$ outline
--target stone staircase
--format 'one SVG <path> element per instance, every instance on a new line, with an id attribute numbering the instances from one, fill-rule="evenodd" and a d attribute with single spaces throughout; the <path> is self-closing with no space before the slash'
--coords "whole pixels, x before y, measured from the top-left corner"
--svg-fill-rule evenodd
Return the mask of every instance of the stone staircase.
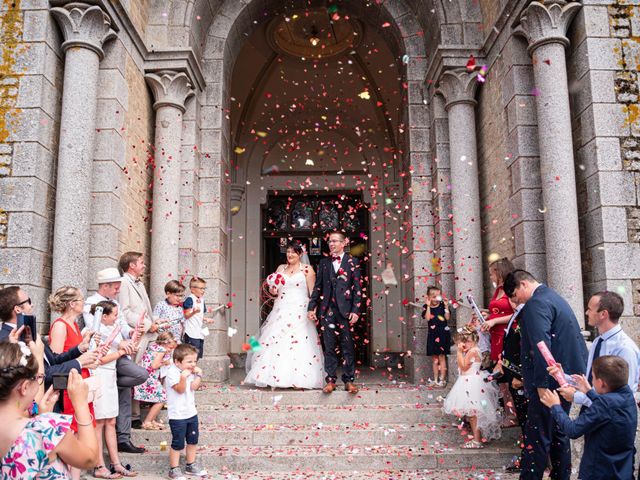
<path id="1" fill-rule="evenodd" d="M 504 430 L 503 439 L 491 443 L 482 450 L 466 450 L 459 447 L 465 440 L 466 431 L 454 418 L 443 414 L 438 398 L 446 395 L 446 391 L 401 384 L 360 384 L 361 391 L 355 396 L 339 390 L 328 396 L 319 391 L 268 390 L 226 385 L 209 385 L 197 394 L 200 423 L 199 462 L 211 473 L 211 478 L 238 479 L 395 479 L 445 478 L 450 479 L 483 478 L 510 479 L 518 476 L 503 474 L 503 467 L 517 452 L 516 446 L 519 429 Z M 133 430 L 133 443 L 147 447 L 148 452 L 142 455 L 123 455 L 123 463 L 130 463 L 145 476 L 137 478 L 167 478 L 168 452 L 162 444 L 170 445 L 170 434 L 167 426 L 166 431 Z M 166 410 L 160 416 L 166 423 Z"/>

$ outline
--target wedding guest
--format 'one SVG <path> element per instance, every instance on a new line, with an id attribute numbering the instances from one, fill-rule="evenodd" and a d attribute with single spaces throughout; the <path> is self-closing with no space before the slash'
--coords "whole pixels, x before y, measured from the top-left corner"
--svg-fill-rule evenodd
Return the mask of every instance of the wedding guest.
<path id="1" fill-rule="evenodd" d="M 147 352 L 143 355 L 141 365 L 149 372 L 149 377 L 147 381 L 141 385 L 134 387 L 134 399 L 152 404 L 142 425 L 142 429 L 149 430 L 161 430 L 165 427 L 161 422 L 155 421 L 166 401 L 166 393 L 161 379 L 163 368 L 170 367 L 172 353 L 178 344 L 170 331 L 166 331 L 159 334 L 156 340 L 148 345 Z"/>
<path id="2" fill-rule="evenodd" d="M 528 398 L 527 417 L 525 428 L 525 447 L 522 457 L 520 479 L 542 479 L 549 457 L 551 458 L 551 478 L 569 479 L 571 472 L 571 451 L 568 437 L 555 427 L 550 412 L 540 401 L 540 395 L 547 389 L 554 389 L 559 386 L 547 372 L 547 364 L 536 345 L 543 340 L 556 360 L 561 363 L 569 374 L 583 374 L 586 368 L 587 350 L 576 318 L 568 303 L 553 290 L 545 285 L 539 283 L 528 271 L 516 270 L 507 275 L 504 281 L 504 293 L 517 304 L 525 304 L 520 314 L 521 352 L 522 370 L 525 394 Z M 571 404 L 562 399 L 562 408 L 568 413 Z"/>
<path id="3" fill-rule="evenodd" d="M 592 369 L 593 389 L 584 376 L 573 375 L 579 390 L 588 397 L 591 403 L 575 420 L 571 420 L 561 405 L 561 400 L 555 391 L 545 389 L 540 397 L 543 404 L 550 408 L 551 414 L 559 429 L 572 440 L 584 435 L 584 450 L 578 475 L 580 480 L 633 479 L 634 467 L 635 440 L 637 425 L 637 408 L 633 394 L 628 384 L 629 370 L 627 362 L 621 357 L 609 355 L 597 357 L 593 362 Z"/>
<path id="4" fill-rule="evenodd" d="M 118 307 L 114 302 L 106 300 L 92 306 L 91 313 L 95 315 L 96 308 L 101 307 L 103 311 L 100 325 L 96 325 L 98 339 L 97 343 L 100 354 L 100 366 L 94 370 L 94 375 L 100 378 L 101 394 L 94 402 L 95 416 L 97 426 L 96 430 L 98 441 L 98 465 L 94 468 L 93 476 L 97 478 L 110 478 L 132 477 L 138 474 L 125 468 L 120 462 L 117 446 L 116 425 L 116 418 L 118 414 L 118 395 L 116 365 L 118 359 L 133 352 L 132 345 L 121 342 L 113 342 L 109 345 L 105 344 L 115 330 L 118 316 Z M 103 435 L 111 462 L 110 469 L 105 466 L 103 451 Z"/>
<path id="5" fill-rule="evenodd" d="M 79 289 L 68 286 L 64 286 L 57 289 L 49 298 L 48 302 L 52 311 L 60 313 L 61 317 L 57 319 L 51 324 L 49 333 L 51 350 L 56 353 L 66 352 L 80 344 L 83 338 L 77 322 L 82 314 L 84 298 Z M 74 415 L 74 406 L 66 389 L 63 393 L 63 414 Z M 80 480 L 80 470 L 72 467 L 71 472 L 73 480 Z M 74 432 L 78 432 L 78 425 L 75 415 L 71 424 L 71 428 Z M 89 409 L 92 419 L 92 423 L 95 428 L 93 404 L 89 402 Z M 89 369 L 82 369 L 81 376 L 86 379 L 90 377 Z"/>
<path id="6" fill-rule="evenodd" d="M 426 354 L 432 358 L 434 380 L 429 379 L 428 386 L 446 387 L 447 381 L 447 360 L 446 356 L 450 353 L 451 335 L 450 328 L 447 323 L 450 318 L 450 313 L 446 304 L 443 300 L 441 291 L 438 287 L 432 286 L 427 287 L 427 302 L 423 307 L 423 312 L 422 316 L 428 321 Z"/>
<path id="7" fill-rule="evenodd" d="M 590 298 L 586 312 L 587 321 L 590 326 L 597 328 L 599 335 L 594 341 L 591 346 L 587 363 L 587 379 L 591 384 L 592 376 L 592 364 L 598 357 L 606 355 L 613 355 L 621 357 L 628 363 L 628 384 L 632 392 L 636 392 L 638 385 L 638 366 L 640 362 L 640 351 L 632 339 L 623 331 L 619 321 L 624 309 L 624 302 L 621 296 L 614 292 L 604 291 L 595 294 Z M 567 386 L 558 390 L 565 400 L 589 407 L 592 402 L 586 395 L 573 387 Z M 558 371 L 562 372 L 562 365 L 555 368 L 551 367 L 547 370 L 553 375 Z"/>
<path id="8" fill-rule="evenodd" d="M 155 305 L 152 315 L 158 319 L 159 332 L 168 331 L 172 333 L 174 339 L 180 343 L 183 335 L 185 317 L 183 307 L 183 303 L 185 288 L 181 283 L 176 280 L 171 280 L 165 284 L 164 290 L 166 298 Z"/>
<path id="9" fill-rule="evenodd" d="M 94 368 L 97 364 L 98 353 L 88 349 L 91 336 L 91 332 L 87 332 L 79 345 L 65 352 L 58 354 L 53 352 L 48 344 L 44 343 L 44 370 L 45 374 L 44 389 L 48 389 L 51 385 L 55 374 L 68 374 L 73 368 L 79 371 L 83 368 Z M 9 340 L 11 335 L 16 335 L 16 342 L 25 328 L 16 329 L 18 314 L 32 315 L 33 304 L 27 292 L 16 286 L 11 286 L 0 290 L 0 317 L 3 327 L 0 331 L 0 341 Z"/>
<path id="10" fill-rule="evenodd" d="M 116 429 L 120 451 L 130 453 L 142 453 L 146 450 L 131 443 L 132 403 L 131 388 L 144 383 L 148 377 L 147 371 L 132 360 L 130 355 L 124 355 L 117 359 L 116 366 L 118 393 L 118 415 L 116 419 Z M 125 320 L 117 299 L 121 289 L 123 278 L 117 269 L 112 267 L 100 270 L 97 274 L 98 291 L 85 300 L 84 313 L 86 325 L 93 325 L 94 317 L 90 311 L 93 305 L 106 300 L 113 302 L 119 307 L 119 314 L 115 323 L 120 326 L 121 331 L 114 341 L 115 347 L 125 349 L 132 348 L 134 357 L 137 350 L 131 339 L 134 334 L 135 328 L 130 326 Z M 142 329 L 137 335 L 141 335 L 144 333 Z"/>
<path id="11" fill-rule="evenodd" d="M 75 412 L 74 416 L 77 426 L 77 437 L 71 429 L 70 416 L 53 413 L 45 413 L 31 417 L 24 416 L 24 410 L 32 404 L 43 377 L 38 376 L 39 365 L 35 355 L 26 355 L 18 344 L 3 341 L 0 345 L 0 423 L 3 427 L 0 431 L 0 456 L 2 460 L 0 470 L 3 479 L 38 479 L 69 478 L 71 466 L 77 469 L 89 469 L 96 465 L 97 457 L 97 439 L 93 428 L 92 417 L 87 400 L 88 387 L 82 380 L 81 376 L 73 369 L 69 376 L 67 391 Z"/>
<path id="12" fill-rule="evenodd" d="M 157 335 L 158 325 L 153 322 L 153 310 L 145 287 L 141 280 L 146 269 L 143 254 L 138 252 L 125 252 L 119 259 L 118 268 L 123 277 L 117 300 L 120 306 L 122 316 L 130 327 L 135 328 L 139 319 L 143 317 L 143 329 L 144 333 L 138 340 L 138 348 L 135 358 L 135 363 L 139 363 L 143 354 L 146 350 L 149 342 L 155 340 Z M 131 444 L 130 439 L 127 443 L 126 432 L 119 436 L 119 452 L 142 453 L 146 451 L 141 447 L 136 447 Z M 138 401 L 133 401 L 131 411 L 131 428 L 141 428 L 140 413 L 140 406 Z M 123 391 L 121 395 L 131 395 L 131 387 L 121 387 Z M 124 428 L 121 432 L 125 432 L 129 429 Z"/>
<path id="13" fill-rule="evenodd" d="M 199 350 L 198 359 L 202 358 L 203 352 L 204 339 L 208 330 L 206 326 L 203 329 L 203 323 L 213 323 L 212 319 L 204 317 L 206 310 L 206 305 L 203 297 L 206 290 L 206 283 L 204 279 L 194 276 L 190 281 L 189 286 L 191 293 L 185 300 L 183 304 L 184 314 L 184 329 L 183 342 L 193 345 Z"/>

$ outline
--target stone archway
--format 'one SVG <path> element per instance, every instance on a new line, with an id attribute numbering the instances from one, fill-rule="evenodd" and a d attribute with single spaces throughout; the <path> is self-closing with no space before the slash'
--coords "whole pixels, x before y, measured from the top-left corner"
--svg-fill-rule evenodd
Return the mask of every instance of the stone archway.
<path id="1" fill-rule="evenodd" d="M 203 64 L 206 88 L 186 115 L 195 119 L 189 131 L 199 145 L 200 167 L 197 172 L 198 200 L 187 207 L 194 220 L 193 234 L 196 245 L 192 266 L 210 282 L 209 302 L 222 304 L 235 299 L 231 284 L 231 254 L 229 233 L 231 228 L 230 202 L 242 201 L 244 188 L 234 183 L 230 164 L 234 155 L 228 120 L 231 77 L 234 65 L 244 41 L 265 18 L 278 12 L 282 2 L 232 0 L 216 3 L 192 0 L 185 2 L 175 2 L 162 10 L 170 12 L 147 35 L 149 44 L 160 47 L 171 36 L 171 45 L 190 46 Z M 399 58 L 405 57 L 407 65 L 403 73 L 403 85 L 407 98 L 403 113 L 404 127 L 398 146 L 402 175 L 392 189 L 401 196 L 411 196 L 411 208 L 400 212 L 403 251 L 396 273 L 403 279 L 401 296 L 405 303 L 411 299 L 423 297 L 429 279 L 433 278 L 434 230 L 429 114 L 423 86 L 430 73 L 439 72 L 446 64 L 436 47 L 440 45 L 459 45 L 474 42 L 473 30 L 479 24 L 472 19 L 478 16 L 479 8 L 473 1 L 448 2 L 434 1 L 425 6 L 412 1 L 397 0 L 375 5 L 364 2 L 354 2 L 348 6 L 353 14 L 366 17 L 372 27 L 377 29 Z M 404 307 L 400 318 L 403 324 L 402 350 L 415 350 L 414 344 L 423 344 L 423 338 L 417 338 L 413 323 L 417 311 Z M 228 351 L 227 338 L 220 338 L 218 351 Z M 431 55 L 427 59 L 427 46 Z"/>

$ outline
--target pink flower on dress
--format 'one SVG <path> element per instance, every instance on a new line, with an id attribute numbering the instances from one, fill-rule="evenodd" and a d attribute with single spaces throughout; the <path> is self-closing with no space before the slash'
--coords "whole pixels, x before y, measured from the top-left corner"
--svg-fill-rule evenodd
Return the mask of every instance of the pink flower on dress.
<path id="1" fill-rule="evenodd" d="M 6 462 L 6 465 L 11 465 L 10 469 L 10 473 L 11 477 L 16 478 L 21 478 L 21 475 L 26 471 L 26 467 L 18 460 L 23 456 L 21 453 L 13 451 L 13 456 L 6 456 L 3 461 Z"/>

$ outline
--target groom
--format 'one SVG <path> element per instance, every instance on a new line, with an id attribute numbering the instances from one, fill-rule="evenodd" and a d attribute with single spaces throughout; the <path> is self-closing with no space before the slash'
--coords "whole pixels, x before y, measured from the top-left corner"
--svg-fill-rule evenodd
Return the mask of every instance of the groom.
<path id="1" fill-rule="evenodd" d="M 358 260 L 343 251 L 347 242 L 344 233 L 335 231 L 330 234 L 328 243 L 331 256 L 322 259 L 319 264 L 315 285 L 308 306 L 308 318 L 313 321 L 317 321 L 316 310 L 319 303 L 319 315 L 324 345 L 324 359 L 327 385 L 323 389 L 323 393 L 332 393 L 336 387 L 338 360 L 337 349 L 339 344 L 343 359 L 343 368 L 342 379 L 345 384 L 345 390 L 352 394 L 356 394 L 358 390 L 354 383 L 355 367 L 354 345 L 352 335 L 352 327 L 358 319 L 362 299 L 361 284 L 361 274 Z"/>

